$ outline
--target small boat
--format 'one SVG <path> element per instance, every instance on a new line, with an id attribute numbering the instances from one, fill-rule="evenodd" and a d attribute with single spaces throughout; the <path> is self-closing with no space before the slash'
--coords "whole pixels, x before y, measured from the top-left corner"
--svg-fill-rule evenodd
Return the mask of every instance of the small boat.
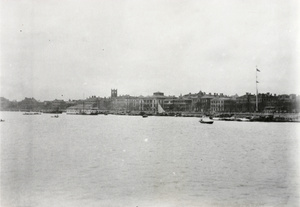
<path id="1" fill-rule="evenodd" d="M 201 123 L 206 124 L 213 124 L 214 121 L 208 118 L 202 118 L 198 121 Z"/>
<path id="2" fill-rule="evenodd" d="M 51 118 L 59 118 L 59 116 L 57 115 L 53 115 L 55 116 L 51 116 Z"/>
<path id="3" fill-rule="evenodd" d="M 218 117 L 213 117 L 212 120 L 219 121 L 222 119 Z"/>
<path id="4" fill-rule="evenodd" d="M 149 116 L 147 114 L 143 114 L 142 116 L 143 118 L 147 118 Z"/>
<path id="5" fill-rule="evenodd" d="M 5 120 L 1 119 L 0 122 L 5 122 Z"/>
<path id="6" fill-rule="evenodd" d="M 61 114 L 64 112 L 60 110 L 46 110 L 44 111 L 43 112 L 43 113 L 54 114 Z"/>
<path id="7" fill-rule="evenodd" d="M 235 120 L 240 121 L 244 121 L 242 122 L 250 121 L 250 119 L 246 118 L 238 118 Z"/>
<path id="8" fill-rule="evenodd" d="M 235 121 L 235 117 L 231 116 L 233 117 L 226 117 L 222 119 L 225 121 Z"/>
<path id="9" fill-rule="evenodd" d="M 23 115 L 41 115 L 41 113 L 39 112 L 27 112 L 23 113 Z"/>

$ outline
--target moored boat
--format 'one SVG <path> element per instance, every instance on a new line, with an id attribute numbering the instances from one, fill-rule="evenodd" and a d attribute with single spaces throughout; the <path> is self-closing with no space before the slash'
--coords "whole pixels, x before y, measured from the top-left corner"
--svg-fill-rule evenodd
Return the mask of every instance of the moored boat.
<path id="1" fill-rule="evenodd" d="M 244 118 L 237 118 L 236 121 L 241 121 L 245 122 L 246 121 L 250 121 L 250 119 L 246 118 L 242 117 Z"/>
<path id="2" fill-rule="evenodd" d="M 202 118 L 198 121 L 201 123 L 206 124 L 213 124 L 214 122 L 214 121 L 208 118 Z"/>
<path id="3" fill-rule="evenodd" d="M 42 113 L 53 114 L 61 114 L 64 112 L 61 110 L 45 110 L 41 112 L 44 112 Z"/>
<path id="4" fill-rule="evenodd" d="M 41 113 L 39 112 L 27 112 L 23 113 L 23 115 L 41 115 Z"/>
<path id="5" fill-rule="evenodd" d="M 231 116 L 233 117 L 226 117 L 222 119 L 225 121 L 235 121 L 235 117 Z"/>
<path id="6" fill-rule="evenodd" d="M 222 119 L 219 117 L 213 117 L 212 120 L 219 121 Z"/>

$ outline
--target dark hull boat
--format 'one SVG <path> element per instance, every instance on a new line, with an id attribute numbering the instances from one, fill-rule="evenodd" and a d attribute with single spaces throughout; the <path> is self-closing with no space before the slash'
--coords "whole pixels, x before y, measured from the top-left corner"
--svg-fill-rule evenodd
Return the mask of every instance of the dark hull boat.
<path id="1" fill-rule="evenodd" d="M 201 118 L 199 121 L 200 123 L 205 124 L 213 124 L 214 121 L 210 119 L 206 118 Z"/>

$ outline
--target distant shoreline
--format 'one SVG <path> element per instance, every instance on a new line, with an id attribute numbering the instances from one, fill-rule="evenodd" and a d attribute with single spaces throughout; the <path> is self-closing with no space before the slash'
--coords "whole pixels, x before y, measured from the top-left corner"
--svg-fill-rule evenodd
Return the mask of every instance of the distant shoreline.
<path id="1" fill-rule="evenodd" d="M 140 116 L 146 114 L 149 116 L 175 117 L 192 117 L 199 118 L 204 116 L 208 116 L 212 119 L 219 121 L 239 121 L 260 122 L 294 122 L 292 123 L 299 122 L 300 124 L 300 113 L 244 113 L 227 113 L 209 114 L 201 112 L 172 112 L 161 114 L 155 114 L 149 111 L 134 111 L 130 112 L 118 111 L 109 110 L 111 111 L 99 111 L 97 115 L 110 115 L 133 116 Z M 3 112 L 19 112 L 23 113 L 27 111 L 5 110 L 0 111 Z M 40 112 L 46 114 L 50 114 L 47 112 Z M 64 111 L 60 113 L 67 113 Z M 82 114 L 75 114 L 79 116 Z M 36 111 L 31 111 L 34 112 Z"/>

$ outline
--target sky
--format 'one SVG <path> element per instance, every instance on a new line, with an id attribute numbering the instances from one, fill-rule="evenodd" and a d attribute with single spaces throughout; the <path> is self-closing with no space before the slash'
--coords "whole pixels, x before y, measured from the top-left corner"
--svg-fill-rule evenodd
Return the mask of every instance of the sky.
<path id="1" fill-rule="evenodd" d="M 22 100 L 26 97 L 33 97 L 38 100 L 71 99 L 81 99 L 94 95 L 108 98 L 112 89 L 118 89 L 118 95 L 146 96 L 158 91 L 177 96 L 201 91 L 231 95 L 242 95 L 247 92 L 256 93 L 256 66 L 261 72 L 257 73 L 259 93 L 285 94 L 300 93 L 299 81 L 300 51 L 299 31 L 300 25 L 300 3 L 296 0 L 229 0 L 223 1 L 211 0 L 84 0 L 1 0 L 0 45 L 1 86 L 0 95 L 11 100 Z"/>

